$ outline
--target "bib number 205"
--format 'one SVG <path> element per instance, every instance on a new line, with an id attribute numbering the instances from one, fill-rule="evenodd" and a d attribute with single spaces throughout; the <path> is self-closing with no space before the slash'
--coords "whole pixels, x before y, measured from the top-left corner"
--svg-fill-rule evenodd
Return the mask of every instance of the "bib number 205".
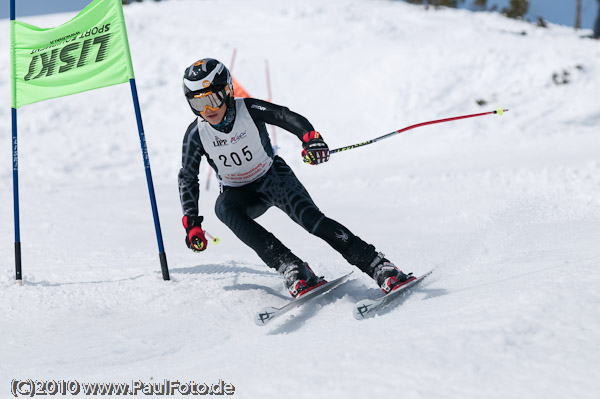
<path id="1" fill-rule="evenodd" d="M 242 156 L 243 156 L 246 161 L 251 161 L 253 157 L 249 149 L 248 151 L 248 146 L 242 147 L 242 155 L 241 156 L 236 152 L 231 152 L 229 157 L 223 154 L 219 155 L 219 159 L 223 162 L 224 167 L 232 167 L 231 161 L 232 163 L 238 166 L 241 166 L 243 161 L 242 162 Z"/>

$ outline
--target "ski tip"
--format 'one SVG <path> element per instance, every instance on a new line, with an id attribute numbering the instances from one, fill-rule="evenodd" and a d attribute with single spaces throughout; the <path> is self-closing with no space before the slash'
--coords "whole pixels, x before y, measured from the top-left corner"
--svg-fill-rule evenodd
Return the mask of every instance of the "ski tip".
<path id="1" fill-rule="evenodd" d="M 508 112 L 509 110 L 510 109 L 505 109 L 502 107 L 501 107 L 496 110 L 493 112 L 499 115 L 503 115 L 504 112 Z"/>
<path id="2" fill-rule="evenodd" d="M 340 277 L 339 279 L 345 282 L 345 281 L 349 280 L 349 279 L 352 275 L 354 271 L 351 271 L 345 275 Z"/>
<path id="3" fill-rule="evenodd" d="M 255 324 L 259 326 L 263 326 L 267 324 L 274 318 L 278 311 L 278 309 L 273 307 L 267 307 L 262 309 L 255 315 L 254 320 Z"/>

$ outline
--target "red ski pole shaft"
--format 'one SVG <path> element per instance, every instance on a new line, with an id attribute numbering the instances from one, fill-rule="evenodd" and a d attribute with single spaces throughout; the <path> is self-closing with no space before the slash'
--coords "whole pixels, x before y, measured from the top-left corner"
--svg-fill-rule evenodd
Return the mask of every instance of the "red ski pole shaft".
<path id="1" fill-rule="evenodd" d="M 214 237 L 209 233 L 205 230 L 203 230 L 204 235 L 205 233 L 206 238 L 210 239 L 214 244 L 218 244 L 220 241 L 221 240 L 217 237 Z"/>
<path id="2" fill-rule="evenodd" d="M 504 112 L 508 112 L 508 109 L 499 108 L 493 111 L 482 113 L 460 116 L 425 122 L 409 126 L 376 138 L 360 143 L 336 149 L 330 151 L 330 154 L 353 149 L 377 142 L 403 132 L 420 127 L 433 124 L 441 123 L 463 119 L 477 117 L 486 115 L 495 114 L 502 115 Z"/>

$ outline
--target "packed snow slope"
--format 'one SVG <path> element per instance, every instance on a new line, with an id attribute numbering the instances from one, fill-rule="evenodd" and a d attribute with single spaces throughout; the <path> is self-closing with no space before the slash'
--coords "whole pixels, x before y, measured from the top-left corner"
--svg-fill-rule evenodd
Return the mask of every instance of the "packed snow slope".
<path id="1" fill-rule="evenodd" d="M 563 27 L 540 28 L 493 14 L 444 9 L 428 11 L 405 3 L 376 0 L 201 1 L 175 0 L 132 4 L 124 9 L 172 281 L 161 280 L 156 240 L 129 86 L 120 85 L 19 108 L 19 160 L 24 286 L 14 283 L 9 59 L 8 38 L 0 42 L 0 142 L 3 148 L 0 175 L 0 396 L 8 398 L 12 379 L 75 380 L 81 382 L 184 381 L 232 383 L 239 398 L 361 398 L 392 395 L 404 398 L 597 398 L 600 391 L 600 228 L 600 44 Z M 177 183 L 182 135 L 193 118 L 180 90 L 183 70 L 198 58 L 215 57 L 229 64 L 235 49 L 234 75 L 253 96 L 267 99 L 265 59 L 270 67 L 273 100 L 307 116 L 332 148 L 353 144 L 420 122 L 507 107 L 508 113 L 418 128 L 375 144 L 333 155 L 329 163 L 315 167 L 302 164 L 298 139 L 278 128 L 276 145 L 323 211 L 375 246 L 406 272 L 435 271 L 410 296 L 374 319 L 358 322 L 351 316 L 354 302 L 379 295 L 373 280 L 357 271 L 346 286 L 262 329 L 253 324 L 252 315 L 263 306 L 279 306 L 289 300 L 279 275 L 269 269 L 217 219 L 212 208 L 219 191 L 215 180 L 206 190 L 207 163 L 201 169 L 203 227 L 222 241 L 197 255 L 185 247 Z M 282 212 L 274 208 L 258 219 L 320 274 L 332 279 L 353 269 L 339 254 L 289 220 Z M 55 27 L 76 15 L 72 13 L 22 19 L 37 26 Z M 8 37 L 9 21 L 1 20 L 0 28 Z"/>

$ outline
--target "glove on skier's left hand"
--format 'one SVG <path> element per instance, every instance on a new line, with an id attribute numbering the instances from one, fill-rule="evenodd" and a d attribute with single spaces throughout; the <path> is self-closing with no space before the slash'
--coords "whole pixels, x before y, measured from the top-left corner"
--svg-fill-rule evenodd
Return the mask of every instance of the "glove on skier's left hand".
<path id="1" fill-rule="evenodd" d="M 303 149 L 301 154 L 305 163 L 310 163 L 308 164 L 314 165 L 322 163 L 328 161 L 330 155 L 328 146 L 322 138 L 322 137 L 319 133 L 315 131 L 307 132 L 303 137 Z"/>
<path id="2" fill-rule="evenodd" d="M 197 252 L 204 251 L 207 247 L 207 241 L 201 226 L 203 220 L 203 216 L 184 216 L 182 220 L 184 228 L 186 229 L 186 234 L 185 243 L 192 251 Z"/>

